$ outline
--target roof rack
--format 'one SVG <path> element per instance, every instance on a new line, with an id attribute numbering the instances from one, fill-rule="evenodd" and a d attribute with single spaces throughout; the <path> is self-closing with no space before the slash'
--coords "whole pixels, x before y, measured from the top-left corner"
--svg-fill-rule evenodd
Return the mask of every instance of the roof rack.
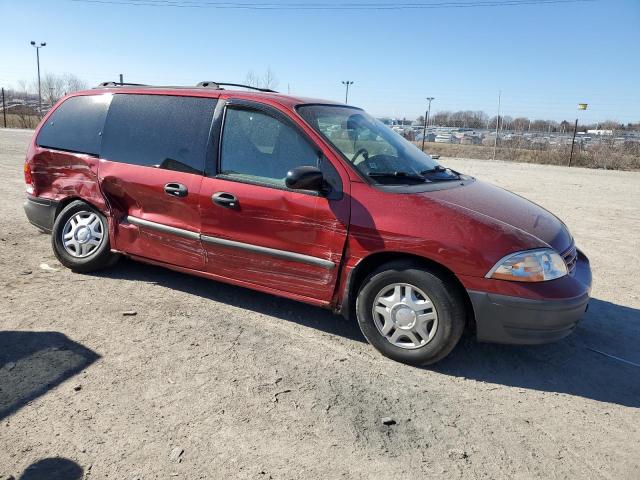
<path id="1" fill-rule="evenodd" d="M 242 84 L 207 81 L 199 82 L 195 87 L 183 86 L 155 86 L 144 84 L 110 81 L 106 81 L 93 88 L 100 88 L 119 87 L 128 86 L 139 87 L 162 88 L 209 88 L 221 90 L 223 86 L 227 86 L 245 88 L 258 91 L 270 93 L 278 93 L 277 91 L 266 88 L 261 88 Z"/>
<path id="2" fill-rule="evenodd" d="M 100 88 L 116 86 L 149 86 L 149 85 L 134 83 L 124 83 L 112 81 L 105 81 L 107 82 L 102 82 L 96 87 L 94 88 Z"/>
<path id="3" fill-rule="evenodd" d="M 253 86 L 243 84 L 231 83 L 227 83 L 208 81 L 198 82 L 197 87 L 202 87 L 218 89 L 222 86 L 229 86 L 245 88 L 258 91 L 264 92 L 275 93 L 279 93 L 276 91 L 271 89 L 265 88 L 261 88 Z"/>

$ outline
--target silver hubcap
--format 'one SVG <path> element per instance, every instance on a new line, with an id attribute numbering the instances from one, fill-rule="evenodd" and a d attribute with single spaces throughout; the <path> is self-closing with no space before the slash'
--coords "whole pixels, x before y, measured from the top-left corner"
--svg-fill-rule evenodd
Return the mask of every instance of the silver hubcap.
<path id="1" fill-rule="evenodd" d="M 94 212 L 82 211 L 75 214 L 67 220 L 62 231 L 62 242 L 65 249 L 69 254 L 75 257 L 80 258 L 89 256 L 99 247 L 103 240 L 104 234 L 104 228 L 100 219 Z"/>
<path id="2" fill-rule="evenodd" d="M 382 288 L 375 298 L 373 305 L 373 316 L 375 325 L 381 334 L 393 345 L 401 348 L 412 349 L 422 347 L 432 340 L 437 330 L 438 318 L 436 310 L 431 300 L 424 292 L 412 285 L 401 283 L 395 283 Z"/>

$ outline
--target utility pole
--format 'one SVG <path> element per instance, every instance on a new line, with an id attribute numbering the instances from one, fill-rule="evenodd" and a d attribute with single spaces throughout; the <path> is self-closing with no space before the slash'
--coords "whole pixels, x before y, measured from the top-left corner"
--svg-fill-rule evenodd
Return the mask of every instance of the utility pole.
<path id="1" fill-rule="evenodd" d="M 496 121 L 496 128 L 494 144 L 494 154 L 493 159 L 496 160 L 497 147 L 498 137 L 498 128 L 500 121 L 501 98 L 501 91 L 499 91 L 498 106 L 498 111 Z"/>
<path id="2" fill-rule="evenodd" d="M 119 74 L 119 82 L 122 87 L 123 85 L 123 74 Z"/>
<path id="3" fill-rule="evenodd" d="M 568 164 L 569 168 L 571 166 L 574 149 L 576 133 L 577 131 L 578 122 L 578 118 L 576 118 L 575 122 L 573 135 L 572 140 L 571 148 L 570 157 Z"/>
<path id="4" fill-rule="evenodd" d="M 2 104 L 4 123 L 4 128 L 7 128 L 6 110 L 5 97 L 5 91 L 3 86 L 1 90 L 2 96 Z"/>
<path id="5" fill-rule="evenodd" d="M 575 121 L 573 136 L 572 140 L 570 156 L 568 165 L 569 167 L 571 166 L 574 149 L 576 133 L 577 133 L 578 120 L 578 116 Z M 578 110 L 586 110 L 588 105 L 588 104 L 584 103 L 580 103 L 579 105 L 578 103 Z"/>
<path id="6" fill-rule="evenodd" d="M 422 146 L 422 151 L 424 151 L 427 126 L 430 114 L 431 104 L 432 100 L 436 99 L 434 98 L 436 97 L 426 97 L 426 98 L 428 102 L 428 108 L 425 114 L 423 133 Z"/>
<path id="7" fill-rule="evenodd" d="M 348 81 L 342 81 L 342 85 L 343 83 L 346 87 L 345 99 L 345 103 L 348 103 L 348 100 L 349 86 L 353 84 L 355 82 L 351 81 L 347 80 Z"/>
<path id="8" fill-rule="evenodd" d="M 42 107 L 41 86 L 40 70 L 39 55 L 39 49 L 46 46 L 46 42 L 42 42 L 38 46 L 35 41 L 31 41 L 30 43 L 35 49 L 36 47 L 37 61 L 38 86 L 39 108 L 38 112 L 40 117 L 42 117 Z"/>

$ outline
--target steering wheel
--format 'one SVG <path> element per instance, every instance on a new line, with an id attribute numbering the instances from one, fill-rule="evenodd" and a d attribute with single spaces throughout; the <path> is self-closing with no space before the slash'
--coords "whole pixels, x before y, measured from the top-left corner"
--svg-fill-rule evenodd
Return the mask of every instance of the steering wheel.
<path id="1" fill-rule="evenodd" d="M 364 159 L 364 160 L 368 160 L 369 156 L 368 150 L 364 148 L 360 148 L 354 155 L 351 160 L 354 165 L 356 164 L 355 162 L 357 158 L 361 155 L 363 155 Z"/>

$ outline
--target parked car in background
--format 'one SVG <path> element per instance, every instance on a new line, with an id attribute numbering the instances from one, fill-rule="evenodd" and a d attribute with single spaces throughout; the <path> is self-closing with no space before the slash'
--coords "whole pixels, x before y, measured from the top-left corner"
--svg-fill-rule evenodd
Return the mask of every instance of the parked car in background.
<path id="1" fill-rule="evenodd" d="M 434 142 L 437 143 L 457 143 L 457 139 L 450 133 L 438 133 L 435 137 Z"/>
<path id="2" fill-rule="evenodd" d="M 50 233 L 53 250 L 62 264 L 79 273 L 109 267 L 122 256 L 324 307 L 357 320 L 366 339 L 384 355 L 402 362 L 421 365 L 439 361 L 455 347 L 466 326 L 482 341 L 526 344 L 554 341 L 571 333 L 587 307 L 591 283 L 589 261 L 576 246 L 566 226 L 549 212 L 519 196 L 443 166 L 357 107 L 263 91 L 226 90 L 221 83 L 205 82 L 194 88 L 117 85 L 112 83 L 64 97 L 42 120 L 28 149 L 24 170 L 27 193 L 25 212 L 32 224 Z"/>

